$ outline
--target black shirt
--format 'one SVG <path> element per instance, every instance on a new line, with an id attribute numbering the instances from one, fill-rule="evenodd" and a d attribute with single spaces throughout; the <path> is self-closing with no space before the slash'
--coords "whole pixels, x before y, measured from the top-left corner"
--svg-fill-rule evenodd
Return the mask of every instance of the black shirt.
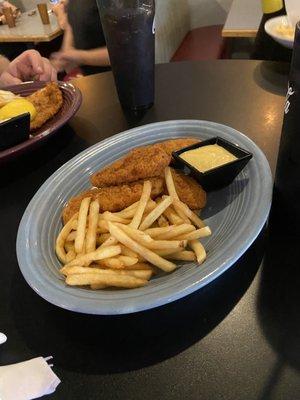
<path id="1" fill-rule="evenodd" d="M 106 44 L 96 0 L 69 0 L 68 7 L 68 19 L 73 31 L 74 43 L 75 48 L 82 50 L 88 50 L 106 46 Z M 111 69 L 108 67 L 92 66 L 80 66 L 86 76 L 87 75 L 106 71 Z"/>

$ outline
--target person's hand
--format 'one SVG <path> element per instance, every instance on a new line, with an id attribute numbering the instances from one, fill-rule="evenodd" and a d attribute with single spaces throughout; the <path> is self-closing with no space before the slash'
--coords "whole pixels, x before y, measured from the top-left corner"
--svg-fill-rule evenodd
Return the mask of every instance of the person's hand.
<path id="1" fill-rule="evenodd" d="M 83 63 L 82 55 L 82 51 L 78 49 L 73 48 L 71 49 L 65 50 L 54 53 L 50 56 L 63 62 L 65 62 L 79 65 Z"/>
<path id="2" fill-rule="evenodd" d="M 56 67 L 58 71 L 63 71 L 63 70 L 67 72 L 75 68 L 80 66 L 83 62 L 82 55 L 82 51 L 77 49 L 69 49 L 67 50 L 66 50 L 54 53 L 51 56 L 51 60 L 52 64 Z"/>
<path id="3" fill-rule="evenodd" d="M 56 16 L 58 21 L 59 26 L 64 30 L 67 28 L 68 24 L 68 20 L 66 8 L 66 2 L 62 1 L 60 1 L 60 2 L 52 7 L 52 10 Z"/>
<path id="4" fill-rule="evenodd" d="M 43 81 L 53 81 L 57 80 L 57 73 L 55 69 L 51 64 L 49 60 L 43 57 L 35 50 L 27 50 L 11 62 L 8 66 L 2 73 L 0 76 L 0 82 L 5 85 L 9 85 L 18 84 L 23 81 L 34 80 L 32 79 Z"/>

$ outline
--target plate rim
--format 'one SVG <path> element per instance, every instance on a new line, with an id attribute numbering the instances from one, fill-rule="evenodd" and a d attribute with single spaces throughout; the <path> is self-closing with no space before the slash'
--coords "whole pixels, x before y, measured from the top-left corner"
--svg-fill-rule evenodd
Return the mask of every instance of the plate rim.
<path id="1" fill-rule="evenodd" d="M 95 144 L 75 156 L 64 164 L 47 179 L 33 197 L 26 208 L 19 225 L 16 244 L 19 267 L 25 279 L 32 289 L 36 292 L 43 298 L 54 305 L 73 311 L 83 313 L 104 315 L 125 314 L 141 311 L 157 307 L 179 299 L 199 289 L 218 277 L 235 263 L 245 252 L 251 245 L 258 235 L 267 220 L 271 205 L 272 187 L 272 176 L 269 164 L 262 150 L 247 136 L 231 127 L 226 125 L 204 120 L 200 120 L 183 119 L 181 120 L 171 120 L 152 123 L 124 131 Z M 160 297 L 152 305 L 141 305 L 137 304 L 134 308 L 129 308 L 124 305 L 120 308 L 114 309 L 109 305 L 100 310 L 95 307 L 84 306 L 84 303 L 75 309 L 71 301 L 64 302 L 54 300 L 50 293 L 43 291 L 39 285 L 38 280 L 33 279 L 23 262 L 21 254 L 23 250 L 23 236 L 26 230 L 26 222 L 30 215 L 31 207 L 41 194 L 62 172 L 78 162 L 83 158 L 92 157 L 95 151 L 103 151 L 108 147 L 126 140 L 126 136 L 133 135 L 145 130 L 145 126 L 149 129 L 159 126 L 166 126 L 171 124 L 178 126 L 183 125 L 198 125 L 205 124 L 224 129 L 224 127 L 239 136 L 255 149 L 255 156 L 258 156 L 263 165 L 264 177 L 266 181 L 264 188 L 260 195 L 264 194 L 266 199 L 260 212 L 261 215 L 258 222 L 251 227 L 248 239 L 244 241 L 236 253 L 221 266 L 216 267 L 215 271 L 200 281 L 196 281 L 169 297 L 165 298 L 160 302 Z M 68 293 L 70 300 L 78 297 Z M 53 290 L 57 290 L 50 287 L 49 291 Z M 91 301 L 87 299 L 87 302 Z"/>
<path id="2" fill-rule="evenodd" d="M 29 150 L 35 146 L 35 144 L 40 143 L 44 140 L 52 135 L 59 129 L 68 122 L 69 118 L 67 121 L 62 121 L 58 126 L 54 128 L 50 128 L 46 129 L 37 135 L 7 149 L 0 151 L 0 162 L 1 162 L 14 157 L 21 152 Z M 57 81 L 59 86 L 62 90 L 67 87 L 73 91 L 74 95 L 72 99 L 72 106 L 73 110 L 72 114 L 70 118 L 76 114 L 82 103 L 82 94 L 79 88 L 72 83 L 71 82 Z M 13 92 L 21 86 L 28 86 L 40 84 L 37 90 L 47 86 L 45 85 L 51 82 L 41 81 L 26 81 L 16 85 L 9 85 L 1 88 L 1 90 L 8 90 Z"/>

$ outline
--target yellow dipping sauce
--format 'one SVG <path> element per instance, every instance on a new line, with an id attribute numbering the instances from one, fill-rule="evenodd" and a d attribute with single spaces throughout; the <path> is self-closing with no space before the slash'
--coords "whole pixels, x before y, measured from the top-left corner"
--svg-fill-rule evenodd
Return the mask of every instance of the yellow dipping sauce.
<path id="1" fill-rule="evenodd" d="M 228 163 L 237 159 L 238 158 L 221 146 L 217 144 L 208 145 L 189 150 L 180 154 L 180 158 L 184 160 L 201 172 L 205 172 L 209 170 L 220 166 L 224 164 Z"/>

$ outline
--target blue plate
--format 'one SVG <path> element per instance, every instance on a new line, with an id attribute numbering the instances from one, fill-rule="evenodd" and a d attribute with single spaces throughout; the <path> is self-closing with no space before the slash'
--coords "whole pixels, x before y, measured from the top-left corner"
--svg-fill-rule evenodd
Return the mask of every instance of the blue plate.
<path id="1" fill-rule="evenodd" d="M 22 274 L 28 283 L 40 296 L 59 307 L 78 312 L 103 315 L 131 313 L 152 308 L 174 301 L 199 289 L 216 278 L 230 267 L 243 254 L 256 238 L 265 223 L 270 209 L 272 190 L 272 179 L 269 165 L 263 153 L 248 137 L 229 127 L 211 122 L 192 120 L 179 120 L 152 124 L 133 129 L 114 136 L 91 147 L 79 154 L 60 168 L 42 185 L 29 204 L 20 223 L 17 239 L 17 257 Z M 152 279 L 147 287 L 128 290 L 103 290 L 95 291 L 83 288 L 67 287 L 58 271 L 61 266 L 55 255 L 55 240 L 61 227 L 61 211 L 68 199 L 89 187 L 89 175 L 119 158 L 134 147 L 172 138 L 183 137 L 195 137 L 204 140 L 218 135 L 253 153 L 253 158 L 231 185 L 217 192 L 209 192 L 207 205 L 202 215 L 212 230 L 212 236 L 203 240 L 207 251 L 207 260 L 200 266 L 194 263 L 182 263 L 177 270 L 168 275 L 163 275 Z"/>

